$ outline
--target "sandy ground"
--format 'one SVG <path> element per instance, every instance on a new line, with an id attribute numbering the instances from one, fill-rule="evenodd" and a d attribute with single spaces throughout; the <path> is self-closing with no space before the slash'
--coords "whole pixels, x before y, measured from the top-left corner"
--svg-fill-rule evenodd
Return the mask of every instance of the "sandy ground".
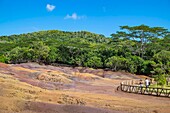
<path id="1" fill-rule="evenodd" d="M 0 113 L 170 113 L 170 98 L 149 96 L 122 92 L 117 90 L 117 88 L 121 82 L 126 80 L 137 79 L 144 76 L 134 75 L 123 72 L 118 72 L 104 71 L 100 69 L 94 69 L 78 67 L 58 67 L 41 65 L 34 63 L 8 65 L 0 63 Z"/>

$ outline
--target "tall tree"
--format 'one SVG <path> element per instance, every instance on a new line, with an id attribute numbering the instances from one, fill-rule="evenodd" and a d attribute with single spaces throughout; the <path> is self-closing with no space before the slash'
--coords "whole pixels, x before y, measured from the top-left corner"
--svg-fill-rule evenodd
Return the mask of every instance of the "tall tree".
<path id="1" fill-rule="evenodd" d="M 119 37 L 124 39 L 133 40 L 137 41 L 139 43 L 136 46 L 136 55 L 138 55 L 143 58 L 144 58 L 144 55 L 146 51 L 145 48 L 146 50 L 146 44 L 150 42 L 153 42 L 155 38 L 162 38 L 169 34 L 168 30 L 162 27 L 150 27 L 146 25 L 140 25 L 138 26 L 131 26 L 133 27 L 127 26 L 120 26 L 120 29 L 125 31 L 119 32 L 116 33 L 118 34 L 112 34 L 113 38 L 115 38 Z"/>

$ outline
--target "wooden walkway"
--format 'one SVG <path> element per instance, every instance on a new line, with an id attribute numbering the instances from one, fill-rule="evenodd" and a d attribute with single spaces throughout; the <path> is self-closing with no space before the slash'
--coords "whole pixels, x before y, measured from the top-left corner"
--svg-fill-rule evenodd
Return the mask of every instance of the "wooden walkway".
<path id="1" fill-rule="evenodd" d="M 144 87 L 142 87 L 138 85 L 129 85 L 121 83 L 120 86 L 121 91 L 122 91 L 130 93 L 134 93 L 148 95 L 159 96 L 166 97 L 170 97 L 170 89 L 165 88 L 161 88 L 149 87 L 147 88 L 143 86 Z"/>

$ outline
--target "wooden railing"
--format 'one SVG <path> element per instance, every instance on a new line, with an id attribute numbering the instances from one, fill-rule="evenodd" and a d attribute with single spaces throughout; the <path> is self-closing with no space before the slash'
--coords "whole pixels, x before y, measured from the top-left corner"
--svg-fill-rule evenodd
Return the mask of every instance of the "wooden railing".
<path id="1" fill-rule="evenodd" d="M 129 82 L 125 81 L 127 82 L 122 82 L 120 85 L 121 92 L 122 91 L 130 93 L 134 93 L 148 95 L 161 96 L 166 97 L 170 97 L 170 89 L 164 88 L 149 87 L 147 89 L 145 86 L 141 86 L 134 84 L 129 84 L 134 82 Z"/>

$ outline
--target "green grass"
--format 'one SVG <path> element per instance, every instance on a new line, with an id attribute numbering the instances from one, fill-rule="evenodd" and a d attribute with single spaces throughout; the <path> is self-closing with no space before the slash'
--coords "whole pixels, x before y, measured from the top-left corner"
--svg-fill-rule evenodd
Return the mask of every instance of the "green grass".
<path id="1" fill-rule="evenodd" d="M 168 85 L 160 86 L 162 85 L 152 84 L 151 83 L 150 87 L 159 88 L 165 88 L 170 89 L 170 82 Z"/>

